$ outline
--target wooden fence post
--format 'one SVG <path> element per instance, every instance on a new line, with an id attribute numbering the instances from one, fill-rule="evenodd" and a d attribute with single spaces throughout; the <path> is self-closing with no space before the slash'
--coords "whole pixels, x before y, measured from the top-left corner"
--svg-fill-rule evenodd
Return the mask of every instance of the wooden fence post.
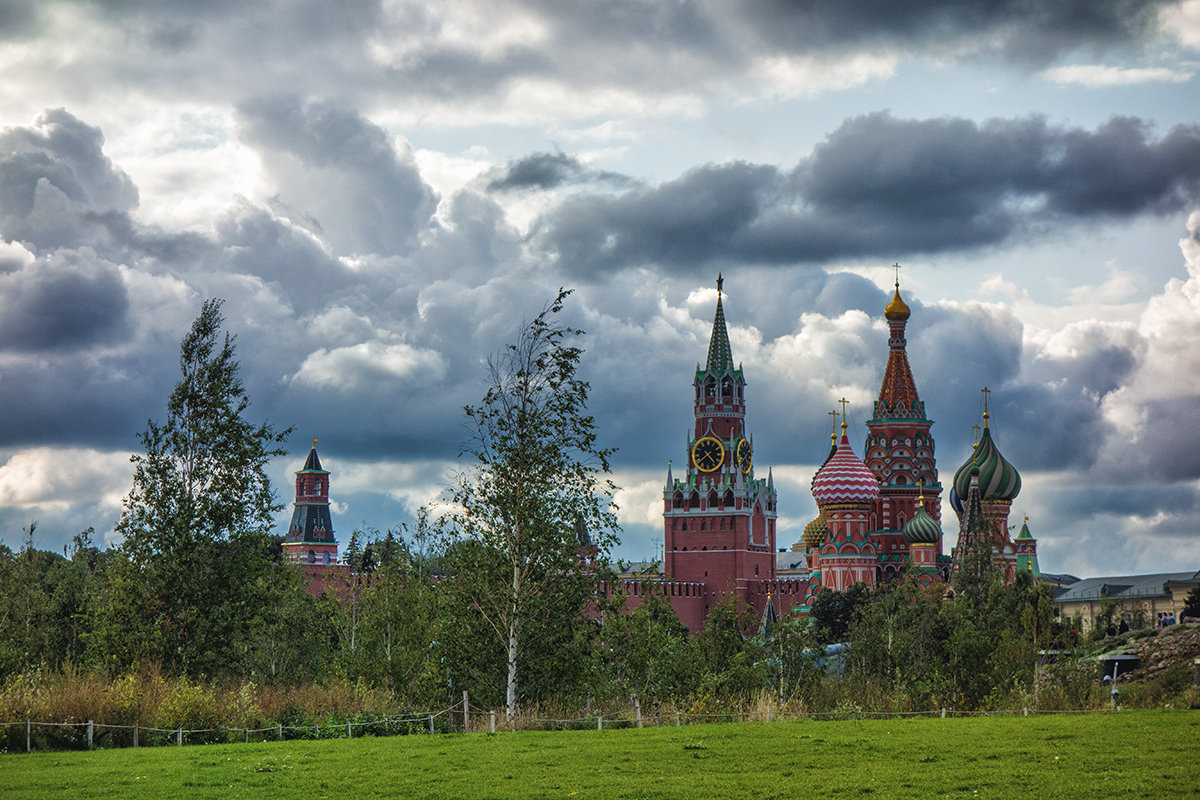
<path id="1" fill-rule="evenodd" d="M 429 733 L 432 734 L 434 733 L 434 716 L 430 712 L 428 721 Z"/>
<path id="2" fill-rule="evenodd" d="M 244 743 L 248 743 L 248 734 L 249 730 L 248 728 L 244 728 Z"/>
<path id="3" fill-rule="evenodd" d="M 490 712 L 490 732 L 494 734 L 496 727 L 496 713 L 493 708 Z"/>
<path id="4" fill-rule="evenodd" d="M 277 730 L 278 738 L 281 742 L 283 740 L 282 727 L 281 723 L 277 724 Z"/>
<path id="5" fill-rule="evenodd" d="M 31 723 L 29 718 L 27 716 L 26 723 L 26 749 L 27 753 L 31 752 Z"/>
<path id="6" fill-rule="evenodd" d="M 139 727 L 137 722 L 135 721 L 133 728 L 133 747 L 136 748 L 139 746 L 138 741 Z"/>
<path id="7" fill-rule="evenodd" d="M 465 733 L 469 732 L 469 699 L 468 690 L 463 690 L 463 732 Z"/>
<path id="8" fill-rule="evenodd" d="M 642 726 L 642 717 L 640 703 L 639 699 L 635 696 L 634 701 L 636 723 L 636 727 L 640 729 Z"/>
<path id="9" fill-rule="evenodd" d="M 177 746 L 182 746 L 182 730 L 181 725 L 177 730 Z"/>
<path id="10" fill-rule="evenodd" d="M 597 720 L 597 730 L 602 730 L 602 718 L 599 714 L 596 718 Z"/>
<path id="11" fill-rule="evenodd" d="M 94 724 L 92 720 L 87 721 L 87 747 L 89 750 L 93 748 L 94 736 Z"/>
<path id="12" fill-rule="evenodd" d="M 346 725 L 347 737 L 348 738 L 352 738 L 352 730 L 351 723 L 348 721 Z"/>
<path id="13" fill-rule="evenodd" d="M 681 727 L 681 714 L 677 709 L 675 716 L 675 721 L 676 727 Z"/>

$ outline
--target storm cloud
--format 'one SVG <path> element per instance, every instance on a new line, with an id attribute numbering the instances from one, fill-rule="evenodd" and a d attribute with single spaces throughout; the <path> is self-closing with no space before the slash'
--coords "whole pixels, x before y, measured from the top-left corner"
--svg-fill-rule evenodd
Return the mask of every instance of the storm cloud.
<path id="1" fill-rule="evenodd" d="M 711 265 L 734 261 L 781 265 L 965 251 L 1043 235 L 1063 224 L 1078 225 L 1143 214 L 1177 213 L 1200 199 L 1200 125 L 1178 126 L 1157 140 L 1146 122 L 1119 116 L 1093 131 L 1052 125 L 1042 117 L 991 120 L 979 123 L 964 119 L 903 120 L 881 111 L 847 120 L 791 171 L 740 162 L 700 167 L 659 186 L 617 194 L 573 197 L 545 216 L 541 233 L 545 246 L 567 270 L 583 277 L 632 266 L 656 265 L 675 271 L 710 270 Z"/>

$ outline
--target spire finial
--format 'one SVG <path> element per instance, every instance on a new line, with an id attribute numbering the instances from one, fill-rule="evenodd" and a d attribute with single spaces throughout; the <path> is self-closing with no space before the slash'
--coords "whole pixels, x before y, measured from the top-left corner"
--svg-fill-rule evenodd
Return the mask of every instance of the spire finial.
<path id="1" fill-rule="evenodd" d="M 899 271 L 902 266 L 897 263 L 892 264 L 895 271 L 895 286 L 898 291 L 898 281 Z"/>
<path id="2" fill-rule="evenodd" d="M 972 425 L 973 435 L 973 448 L 978 446 L 978 443 L 980 427 L 978 424 Z"/>
<path id="3" fill-rule="evenodd" d="M 923 478 L 919 480 L 919 493 L 918 502 L 919 506 L 923 508 L 923 502 L 924 498 L 923 491 Z"/>
<path id="4" fill-rule="evenodd" d="M 717 282 L 718 295 L 721 296 L 722 292 L 723 280 L 723 276 L 719 271 Z"/>
<path id="5" fill-rule="evenodd" d="M 314 450 L 316 446 L 317 445 L 319 440 L 315 437 L 314 436 L 313 442 L 313 446 Z"/>
<path id="6" fill-rule="evenodd" d="M 847 412 L 848 400 L 844 397 L 838 401 L 842 405 L 842 410 L 841 414 L 842 418 L 842 422 L 841 426 L 843 434 L 845 434 L 847 427 Z"/>
<path id="7" fill-rule="evenodd" d="M 989 395 L 991 391 L 988 387 L 985 387 L 981 390 L 984 398 L 983 427 L 986 430 L 989 426 Z"/>
<path id="8" fill-rule="evenodd" d="M 837 423 L 838 413 L 836 409 L 828 412 L 832 419 L 831 440 L 836 444 L 837 434 Z"/>

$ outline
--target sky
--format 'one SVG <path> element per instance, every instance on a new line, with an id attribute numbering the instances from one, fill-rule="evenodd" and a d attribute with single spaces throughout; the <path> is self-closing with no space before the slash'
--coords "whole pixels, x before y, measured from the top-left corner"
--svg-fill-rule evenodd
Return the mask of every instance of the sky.
<path id="1" fill-rule="evenodd" d="M 178 343 L 206 298 L 221 298 L 251 402 L 248 418 L 294 428 L 287 455 L 269 468 L 284 504 L 313 438 L 330 476 L 335 528 L 343 544 L 353 528 L 394 529 L 443 496 L 470 436 L 461 409 L 483 397 L 487 361 L 564 287 L 574 288 L 563 316 L 585 332 L 582 367 L 602 445 L 615 448 L 622 559 L 648 559 L 661 544 L 666 462 L 686 459 L 694 368 L 706 355 L 720 272 L 734 359 L 744 367 L 757 471 L 770 467 L 779 492 L 778 546 L 789 547 L 816 512 L 808 482 L 829 447 L 829 412 L 847 397 L 851 439 L 861 446 L 888 352 L 883 311 L 897 276 L 909 307 L 908 355 L 930 418 L 943 486 L 968 457 L 987 386 L 994 441 L 1024 479 L 1010 519 L 1029 518 L 1043 571 L 1086 576 L 1200 570 L 1200 0 L 951 0 L 806 2 L 461 0 L 452 3 L 298 0 L 0 0 L 0 542 L 17 549 L 36 520 L 35 547 L 57 550 L 87 526 L 111 545 L 146 420 L 160 420 L 179 373 Z M 948 552 L 958 524 L 944 519 Z"/>

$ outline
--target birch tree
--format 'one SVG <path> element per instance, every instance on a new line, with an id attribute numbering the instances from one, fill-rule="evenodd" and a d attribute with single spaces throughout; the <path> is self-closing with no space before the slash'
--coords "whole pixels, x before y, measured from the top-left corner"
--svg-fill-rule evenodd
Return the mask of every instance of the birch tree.
<path id="1" fill-rule="evenodd" d="M 586 561 L 604 556 L 616 540 L 615 485 L 608 478 L 612 450 L 598 446 L 594 419 L 586 413 L 589 385 L 577 375 L 583 350 L 574 343 L 583 332 L 563 325 L 558 318 L 569 292 L 561 289 L 555 299 L 522 329 L 515 342 L 489 359 L 488 385 L 481 404 L 464 408 L 472 436 L 465 453 L 472 461 L 459 475 L 451 496 L 459 511 L 453 518 L 454 534 L 480 546 L 457 547 L 452 587 L 482 618 L 504 653 L 504 703 L 510 720 L 520 701 L 525 664 L 543 655 L 537 648 L 562 646 L 562 620 L 583 620 L 586 603 L 594 596 L 596 575 Z"/>

